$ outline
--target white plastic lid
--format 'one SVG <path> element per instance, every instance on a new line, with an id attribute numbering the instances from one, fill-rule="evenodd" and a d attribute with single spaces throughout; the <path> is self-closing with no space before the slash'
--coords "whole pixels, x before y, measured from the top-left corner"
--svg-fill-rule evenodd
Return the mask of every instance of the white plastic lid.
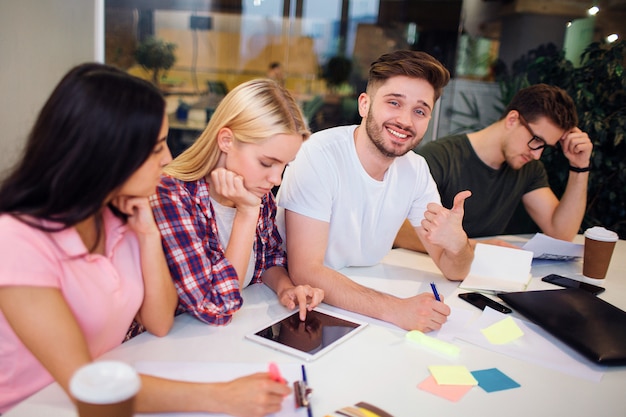
<path id="1" fill-rule="evenodd" d="M 586 230 L 584 234 L 588 238 L 600 241 L 613 242 L 618 240 L 618 235 L 614 232 L 606 229 L 605 227 L 596 226 Z"/>
<path id="2" fill-rule="evenodd" d="M 105 404 L 121 402 L 135 395 L 139 390 L 141 385 L 141 381 L 136 371 L 129 365 L 125 363 L 116 361 L 99 361 L 81 367 L 72 377 L 70 381 L 70 391 L 76 399 L 87 403 L 96 404 Z"/>

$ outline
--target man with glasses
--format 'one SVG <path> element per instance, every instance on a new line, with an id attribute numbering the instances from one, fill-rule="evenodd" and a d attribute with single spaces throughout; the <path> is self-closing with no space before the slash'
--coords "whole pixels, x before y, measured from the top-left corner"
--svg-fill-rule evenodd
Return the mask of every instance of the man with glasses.
<path id="1" fill-rule="evenodd" d="M 415 150 L 426 159 L 439 190 L 444 207 L 451 207 L 454 195 L 461 190 L 470 190 L 473 196 L 466 200 L 463 227 L 470 238 L 503 234 L 521 200 L 530 216 L 544 234 L 561 240 L 572 240 L 578 232 L 585 212 L 592 143 L 587 134 L 577 128 L 578 119 L 574 103 L 570 96 L 562 89 L 544 84 L 537 84 L 521 90 L 512 99 L 501 119 L 477 132 L 446 137 L 426 144 Z M 569 163 L 569 179 L 560 202 L 550 188 L 545 168 L 539 159 L 544 150 L 554 148 L 558 143 Z M 415 233 L 404 224 L 395 241 L 395 246 L 422 251 L 421 243 Z M 503 244 L 494 239 L 491 243 Z"/>

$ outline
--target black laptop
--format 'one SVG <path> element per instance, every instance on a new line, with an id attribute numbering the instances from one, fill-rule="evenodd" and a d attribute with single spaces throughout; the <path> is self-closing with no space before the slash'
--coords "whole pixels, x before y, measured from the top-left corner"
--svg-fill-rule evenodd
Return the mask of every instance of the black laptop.
<path id="1" fill-rule="evenodd" d="M 497 294 L 501 299 L 513 308 L 580 353 L 594 362 L 603 365 L 626 365 L 626 312 L 599 298 L 583 290 L 575 288 L 568 289 L 514 292 Z"/>

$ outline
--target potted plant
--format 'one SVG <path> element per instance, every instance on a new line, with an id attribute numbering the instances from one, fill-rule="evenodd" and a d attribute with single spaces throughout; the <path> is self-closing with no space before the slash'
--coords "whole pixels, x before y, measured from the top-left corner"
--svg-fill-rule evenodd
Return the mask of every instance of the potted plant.
<path id="1" fill-rule="evenodd" d="M 158 86 L 161 79 L 165 72 L 173 66 L 176 60 L 174 53 L 176 45 L 154 37 L 149 37 L 139 44 L 135 53 L 135 58 L 141 66 L 152 74 L 151 78 L 153 83 Z"/>
<path id="2" fill-rule="evenodd" d="M 348 82 L 352 69 L 352 61 L 346 57 L 341 55 L 337 55 L 330 58 L 322 70 L 322 77 L 325 81 L 330 92 L 336 94 L 340 94 L 350 89 Z"/>

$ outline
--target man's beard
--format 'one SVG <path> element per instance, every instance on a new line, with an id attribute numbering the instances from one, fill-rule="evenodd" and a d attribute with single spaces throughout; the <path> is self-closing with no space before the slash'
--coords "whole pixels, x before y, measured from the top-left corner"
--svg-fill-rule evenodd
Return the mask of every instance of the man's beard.
<path id="1" fill-rule="evenodd" d="M 379 128 L 377 122 L 373 116 L 372 109 L 369 109 L 366 124 L 366 132 L 371 141 L 383 156 L 390 158 L 400 157 L 400 156 L 404 155 L 413 149 L 419 143 L 419 139 L 413 146 L 410 146 L 405 149 L 399 149 L 396 147 L 389 149 L 385 146 L 385 141 L 383 138 L 383 134 L 382 130 L 385 129 L 382 125 Z M 415 139 L 415 132 L 411 129 L 398 127 L 409 132 Z"/>

